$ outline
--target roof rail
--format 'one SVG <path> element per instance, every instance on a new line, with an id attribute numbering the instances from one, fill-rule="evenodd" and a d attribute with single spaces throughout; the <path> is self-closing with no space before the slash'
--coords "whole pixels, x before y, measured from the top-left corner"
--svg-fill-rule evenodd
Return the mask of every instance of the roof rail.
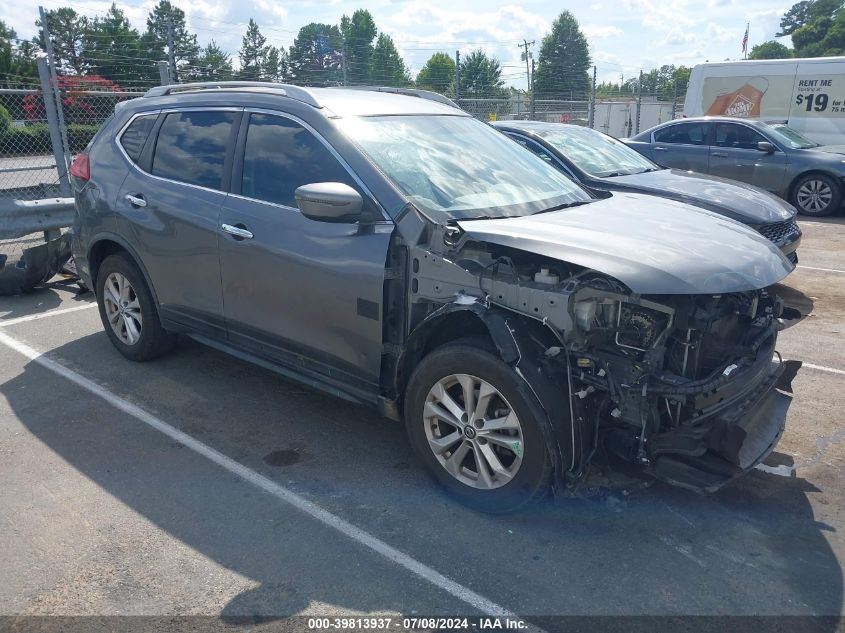
<path id="1" fill-rule="evenodd" d="M 144 97 L 159 97 L 184 92 L 193 92 L 205 90 L 215 90 L 262 89 L 280 92 L 286 96 L 316 108 L 322 107 L 306 88 L 287 84 L 250 81 L 221 81 L 219 82 L 199 82 L 161 86 L 151 88 L 145 93 Z"/>
<path id="2" fill-rule="evenodd" d="M 345 86 L 344 88 L 357 90 L 374 91 L 412 96 L 441 103 L 455 108 L 460 109 L 457 103 L 445 96 L 435 92 L 417 89 L 383 86 L 367 86 Z"/>

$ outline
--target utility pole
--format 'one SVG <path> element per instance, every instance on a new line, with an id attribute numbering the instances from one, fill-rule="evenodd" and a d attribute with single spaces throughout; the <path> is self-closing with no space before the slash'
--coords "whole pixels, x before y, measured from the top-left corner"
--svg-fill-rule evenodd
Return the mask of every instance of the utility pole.
<path id="1" fill-rule="evenodd" d="M 178 82 L 175 57 L 174 44 L 174 29 L 172 15 L 168 15 L 168 51 L 170 74 L 170 82 Z"/>
<path id="2" fill-rule="evenodd" d="M 533 54 L 529 48 L 535 44 L 535 41 L 528 42 L 525 38 L 522 44 L 518 44 L 519 47 L 523 49 L 523 51 L 521 55 L 526 64 L 527 81 L 528 89 L 532 91 L 533 81 L 532 71 L 529 67 L 529 58 L 531 61 L 531 68 L 533 68 Z"/>
<path id="3" fill-rule="evenodd" d="M 161 60 L 157 62 L 157 66 L 159 71 L 160 79 L 160 83 L 163 87 L 170 84 L 169 67 L 168 61 Z"/>
<path id="4" fill-rule="evenodd" d="M 594 126 L 594 120 L 596 100 L 596 76 L 597 70 L 596 65 L 593 66 L 592 83 L 592 87 L 589 111 L 588 120 L 588 127 L 592 129 Z"/>
<path id="5" fill-rule="evenodd" d="M 531 95 L 530 98 L 530 119 L 534 121 L 536 112 L 535 103 L 534 77 L 535 65 L 534 60 L 532 57 L 531 62 L 530 83 L 529 87 Z"/>
<path id="6" fill-rule="evenodd" d="M 638 93 L 636 105 L 636 115 L 635 134 L 638 134 L 640 130 L 641 106 L 642 102 L 642 92 L 643 76 L 643 72 L 641 69 L 639 74 L 638 89 Z"/>
<path id="7" fill-rule="evenodd" d="M 460 51 L 456 49 L 455 58 L 456 65 L 455 80 L 455 94 L 456 100 L 460 100 Z"/>
<path id="8" fill-rule="evenodd" d="M 64 158 L 64 163 L 63 168 L 66 173 L 70 160 L 70 150 L 67 135 L 63 111 L 63 104 L 55 65 L 51 34 L 49 28 L 46 15 L 43 7 L 39 6 L 39 12 L 42 28 L 44 43 L 44 49 L 47 55 L 47 63 L 52 86 L 52 97 L 55 103 L 55 107 L 57 111 L 57 117 L 58 127 L 62 143 Z M 49 93 L 45 91 L 43 95 L 46 104 L 46 100 L 50 98 Z M 57 164 L 60 175 L 63 169 Z"/>
<path id="9" fill-rule="evenodd" d="M 675 118 L 676 109 L 678 93 L 678 89 L 677 78 L 673 79 L 673 91 L 672 110 L 671 117 L 673 121 Z"/>

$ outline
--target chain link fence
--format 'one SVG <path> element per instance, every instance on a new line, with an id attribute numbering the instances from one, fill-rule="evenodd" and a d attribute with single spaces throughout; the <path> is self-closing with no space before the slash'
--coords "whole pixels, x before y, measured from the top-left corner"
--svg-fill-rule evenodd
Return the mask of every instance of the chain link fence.
<path id="1" fill-rule="evenodd" d="M 120 101 L 140 96 L 141 92 L 83 90 L 59 79 L 59 92 L 61 115 L 51 137 L 51 128 L 47 109 L 56 107 L 54 91 L 47 92 L 47 101 L 41 89 L 34 87 L 0 89 L 0 202 L 41 200 L 66 196 L 70 193 L 62 181 L 72 157 L 86 146 L 102 124 L 114 111 L 115 105 Z M 53 276 L 70 256 L 67 241 L 62 239 L 62 231 L 41 232 L 0 239 L 0 294 L 13 294 L 27 290 Z M 54 140 L 59 140 L 59 145 L 54 147 Z"/>
<path id="2" fill-rule="evenodd" d="M 0 198 L 28 200 L 57 196 L 59 179 L 55 159 L 52 153 L 50 134 L 45 112 L 43 95 L 39 89 L 1 89 L 0 94 Z"/>
<path id="3" fill-rule="evenodd" d="M 508 98 L 493 99 L 489 98 L 460 98 L 455 101 L 461 108 L 479 119 L 484 121 L 531 119 L 540 121 L 590 126 L 606 134 L 619 138 L 627 137 L 669 120 L 676 118 L 678 111 L 677 103 L 661 100 L 657 97 L 598 99 L 594 103 L 590 100 L 569 100 L 537 99 L 532 103 L 528 95 L 516 95 Z"/>

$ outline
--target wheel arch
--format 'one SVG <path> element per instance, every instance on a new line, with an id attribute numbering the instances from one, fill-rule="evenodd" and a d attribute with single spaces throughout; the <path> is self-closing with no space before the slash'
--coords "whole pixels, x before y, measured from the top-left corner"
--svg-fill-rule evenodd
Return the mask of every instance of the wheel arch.
<path id="1" fill-rule="evenodd" d="M 816 168 L 806 170 L 795 176 L 789 184 L 787 190 L 787 199 L 791 202 L 795 192 L 798 183 L 804 178 L 811 175 L 822 175 L 832 179 L 838 185 L 841 194 L 843 191 L 842 177 L 838 175 L 823 169 Z"/>
<path id="2" fill-rule="evenodd" d="M 94 288 L 95 294 L 99 268 L 103 261 L 110 255 L 118 253 L 126 253 L 140 270 L 154 300 L 156 306 L 160 305 L 157 296 L 155 288 L 141 259 L 132 247 L 120 236 L 108 233 L 99 235 L 91 241 L 87 255 L 89 271 Z"/>
<path id="3" fill-rule="evenodd" d="M 564 474 L 581 461 L 580 447 L 572 440 L 575 436 L 570 410 L 565 366 L 556 359 L 545 357 L 544 352 L 561 344 L 550 330 L 537 320 L 497 308 L 488 308 L 476 300 L 471 303 L 454 303 L 446 304 L 430 314 L 414 328 L 407 340 L 398 362 L 395 383 L 397 410 L 403 411 L 405 390 L 411 374 L 419 361 L 430 351 L 457 340 L 481 336 L 490 341 L 500 359 L 515 369 L 535 397 L 543 413 L 543 430 L 552 453 L 555 480 L 565 486 Z"/>

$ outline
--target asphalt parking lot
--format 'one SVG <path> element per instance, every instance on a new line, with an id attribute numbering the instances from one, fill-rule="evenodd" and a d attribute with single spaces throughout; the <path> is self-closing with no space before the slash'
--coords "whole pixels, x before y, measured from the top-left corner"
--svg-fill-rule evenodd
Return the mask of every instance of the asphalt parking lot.
<path id="1" fill-rule="evenodd" d="M 842 616 L 845 508 L 845 218 L 805 222 L 800 267 L 783 283 L 782 293 L 804 316 L 781 334 L 779 348 L 785 358 L 805 362 L 793 384 L 795 394 L 784 438 L 764 466 L 717 494 L 700 496 L 659 484 L 628 488 L 586 499 L 558 499 L 517 515 L 493 517 L 472 512 L 443 496 L 413 459 L 401 426 L 364 409 L 310 391 L 271 373 L 185 339 L 170 356 L 148 364 L 132 364 L 119 355 L 103 332 L 91 293 L 77 294 L 75 284 L 60 280 L 25 296 L 0 299 L 0 615 L 154 615 L 261 616 L 401 614 L 405 615 L 514 614 L 553 631 L 556 622 L 543 616 L 621 615 Z M 811 621 L 813 631 L 836 631 L 843 625 L 835 618 Z M 27 620 L 14 617 L 4 623 L 12 628 Z"/>

